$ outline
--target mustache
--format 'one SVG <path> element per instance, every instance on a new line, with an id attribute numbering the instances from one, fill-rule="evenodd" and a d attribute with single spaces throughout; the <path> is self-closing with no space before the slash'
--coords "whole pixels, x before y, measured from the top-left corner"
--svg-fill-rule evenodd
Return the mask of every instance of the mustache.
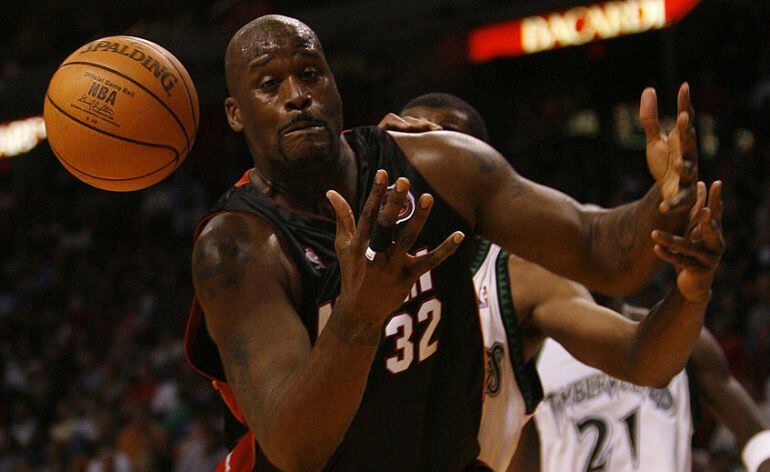
<path id="1" fill-rule="evenodd" d="M 293 118 L 279 129 L 279 133 L 283 134 L 286 130 L 297 124 L 301 122 L 309 122 L 314 125 L 321 126 L 329 130 L 329 127 L 327 121 L 321 118 L 313 116 L 314 115 L 304 112 L 303 112 Z"/>

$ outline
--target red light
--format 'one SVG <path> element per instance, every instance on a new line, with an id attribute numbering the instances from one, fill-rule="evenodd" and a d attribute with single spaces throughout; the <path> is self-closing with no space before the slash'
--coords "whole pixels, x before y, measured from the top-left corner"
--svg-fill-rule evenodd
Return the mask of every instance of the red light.
<path id="1" fill-rule="evenodd" d="M 484 62 L 500 56 L 516 56 L 522 54 L 521 41 L 521 32 L 520 21 L 517 20 L 479 28 L 471 32 L 468 39 L 469 55 L 469 59 L 473 62 Z"/>

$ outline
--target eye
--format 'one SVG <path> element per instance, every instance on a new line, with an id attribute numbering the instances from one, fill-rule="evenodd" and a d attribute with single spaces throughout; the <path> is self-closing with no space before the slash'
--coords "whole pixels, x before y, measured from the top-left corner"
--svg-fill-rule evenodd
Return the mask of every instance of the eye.
<path id="1" fill-rule="evenodd" d="M 317 69 L 308 67 L 302 70 L 299 75 L 302 80 L 311 81 L 316 79 L 321 76 L 320 75 L 319 71 Z"/>
<path id="2" fill-rule="evenodd" d="M 270 76 L 266 76 L 261 79 L 259 83 L 259 87 L 264 90 L 272 90 L 276 88 L 280 83 L 280 81 L 274 77 Z"/>

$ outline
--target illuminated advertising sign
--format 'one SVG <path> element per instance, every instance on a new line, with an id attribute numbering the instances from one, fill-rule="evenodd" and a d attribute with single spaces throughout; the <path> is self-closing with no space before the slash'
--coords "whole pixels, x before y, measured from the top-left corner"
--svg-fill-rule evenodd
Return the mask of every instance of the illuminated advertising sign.
<path id="1" fill-rule="evenodd" d="M 471 62 L 484 62 L 498 57 L 530 54 L 557 48 L 584 44 L 596 40 L 605 39 L 663 28 L 674 23 L 682 18 L 698 4 L 700 0 L 624 0 L 577 7 L 564 11 L 544 14 L 486 26 L 473 30 L 468 37 L 468 55 Z"/>

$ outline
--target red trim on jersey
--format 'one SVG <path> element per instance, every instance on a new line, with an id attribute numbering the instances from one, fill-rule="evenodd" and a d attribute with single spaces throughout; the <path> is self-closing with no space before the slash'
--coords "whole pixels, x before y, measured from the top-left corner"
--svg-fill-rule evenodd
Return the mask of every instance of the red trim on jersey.
<path id="1" fill-rule="evenodd" d="M 185 329 L 184 344 L 184 353 L 187 363 L 198 373 L 212 381 L 217 380 L 209 373 L 202 370 L 193 362 L 191 357 L 192 343 L 195 334 L 200 326 L 200 322 L 203 316 L 203 310 L 195 294 L 192 302 Z M 195 243 L 207 223 L 214 217 L 225 212 L 217 212 L 206 216 L 198 222 L 195 228 L 193 236 L 193 244 Z"/>
<path id="2" fill-rule="evenodd" d="M 250 183 L 250 175 L 254 169 L 253 167 L 245 172 L 239 181 L 235 183 L 236 188 L 237 187 L 242 187 Z"/>
<path id="3" fill-rule="evenodd" d="M 237 420 L 244 425 L 246 425 L 245 416 L 237 403 L 235 396 L 228 383 L 216 380 L 212 380 L 212 385 L 219 393 L 228 408 Z"/>
<path id="4" fill-rule="evenodd" d="M 214 472 L 252 472 L 256 461 L 256 455 L 255 438 L 253 432 L 247 432 L 238 442 L 231 452 L 226 455 L 219 463 Z"/>
<path id="5" fill-rule="evenodd" d="M 194 295 L 185 330 L 184 343 L 184 353 L 186 361 L 196 372 L 210 380 L 213 381 L 217 380 L 209 373 L 202 370 L 193 362 L 191 357 L 192 345 L 192 341 L 199 327 L 201 318 L 203 317 L 203 312 L 197 299 L 197 295 Z"/>

